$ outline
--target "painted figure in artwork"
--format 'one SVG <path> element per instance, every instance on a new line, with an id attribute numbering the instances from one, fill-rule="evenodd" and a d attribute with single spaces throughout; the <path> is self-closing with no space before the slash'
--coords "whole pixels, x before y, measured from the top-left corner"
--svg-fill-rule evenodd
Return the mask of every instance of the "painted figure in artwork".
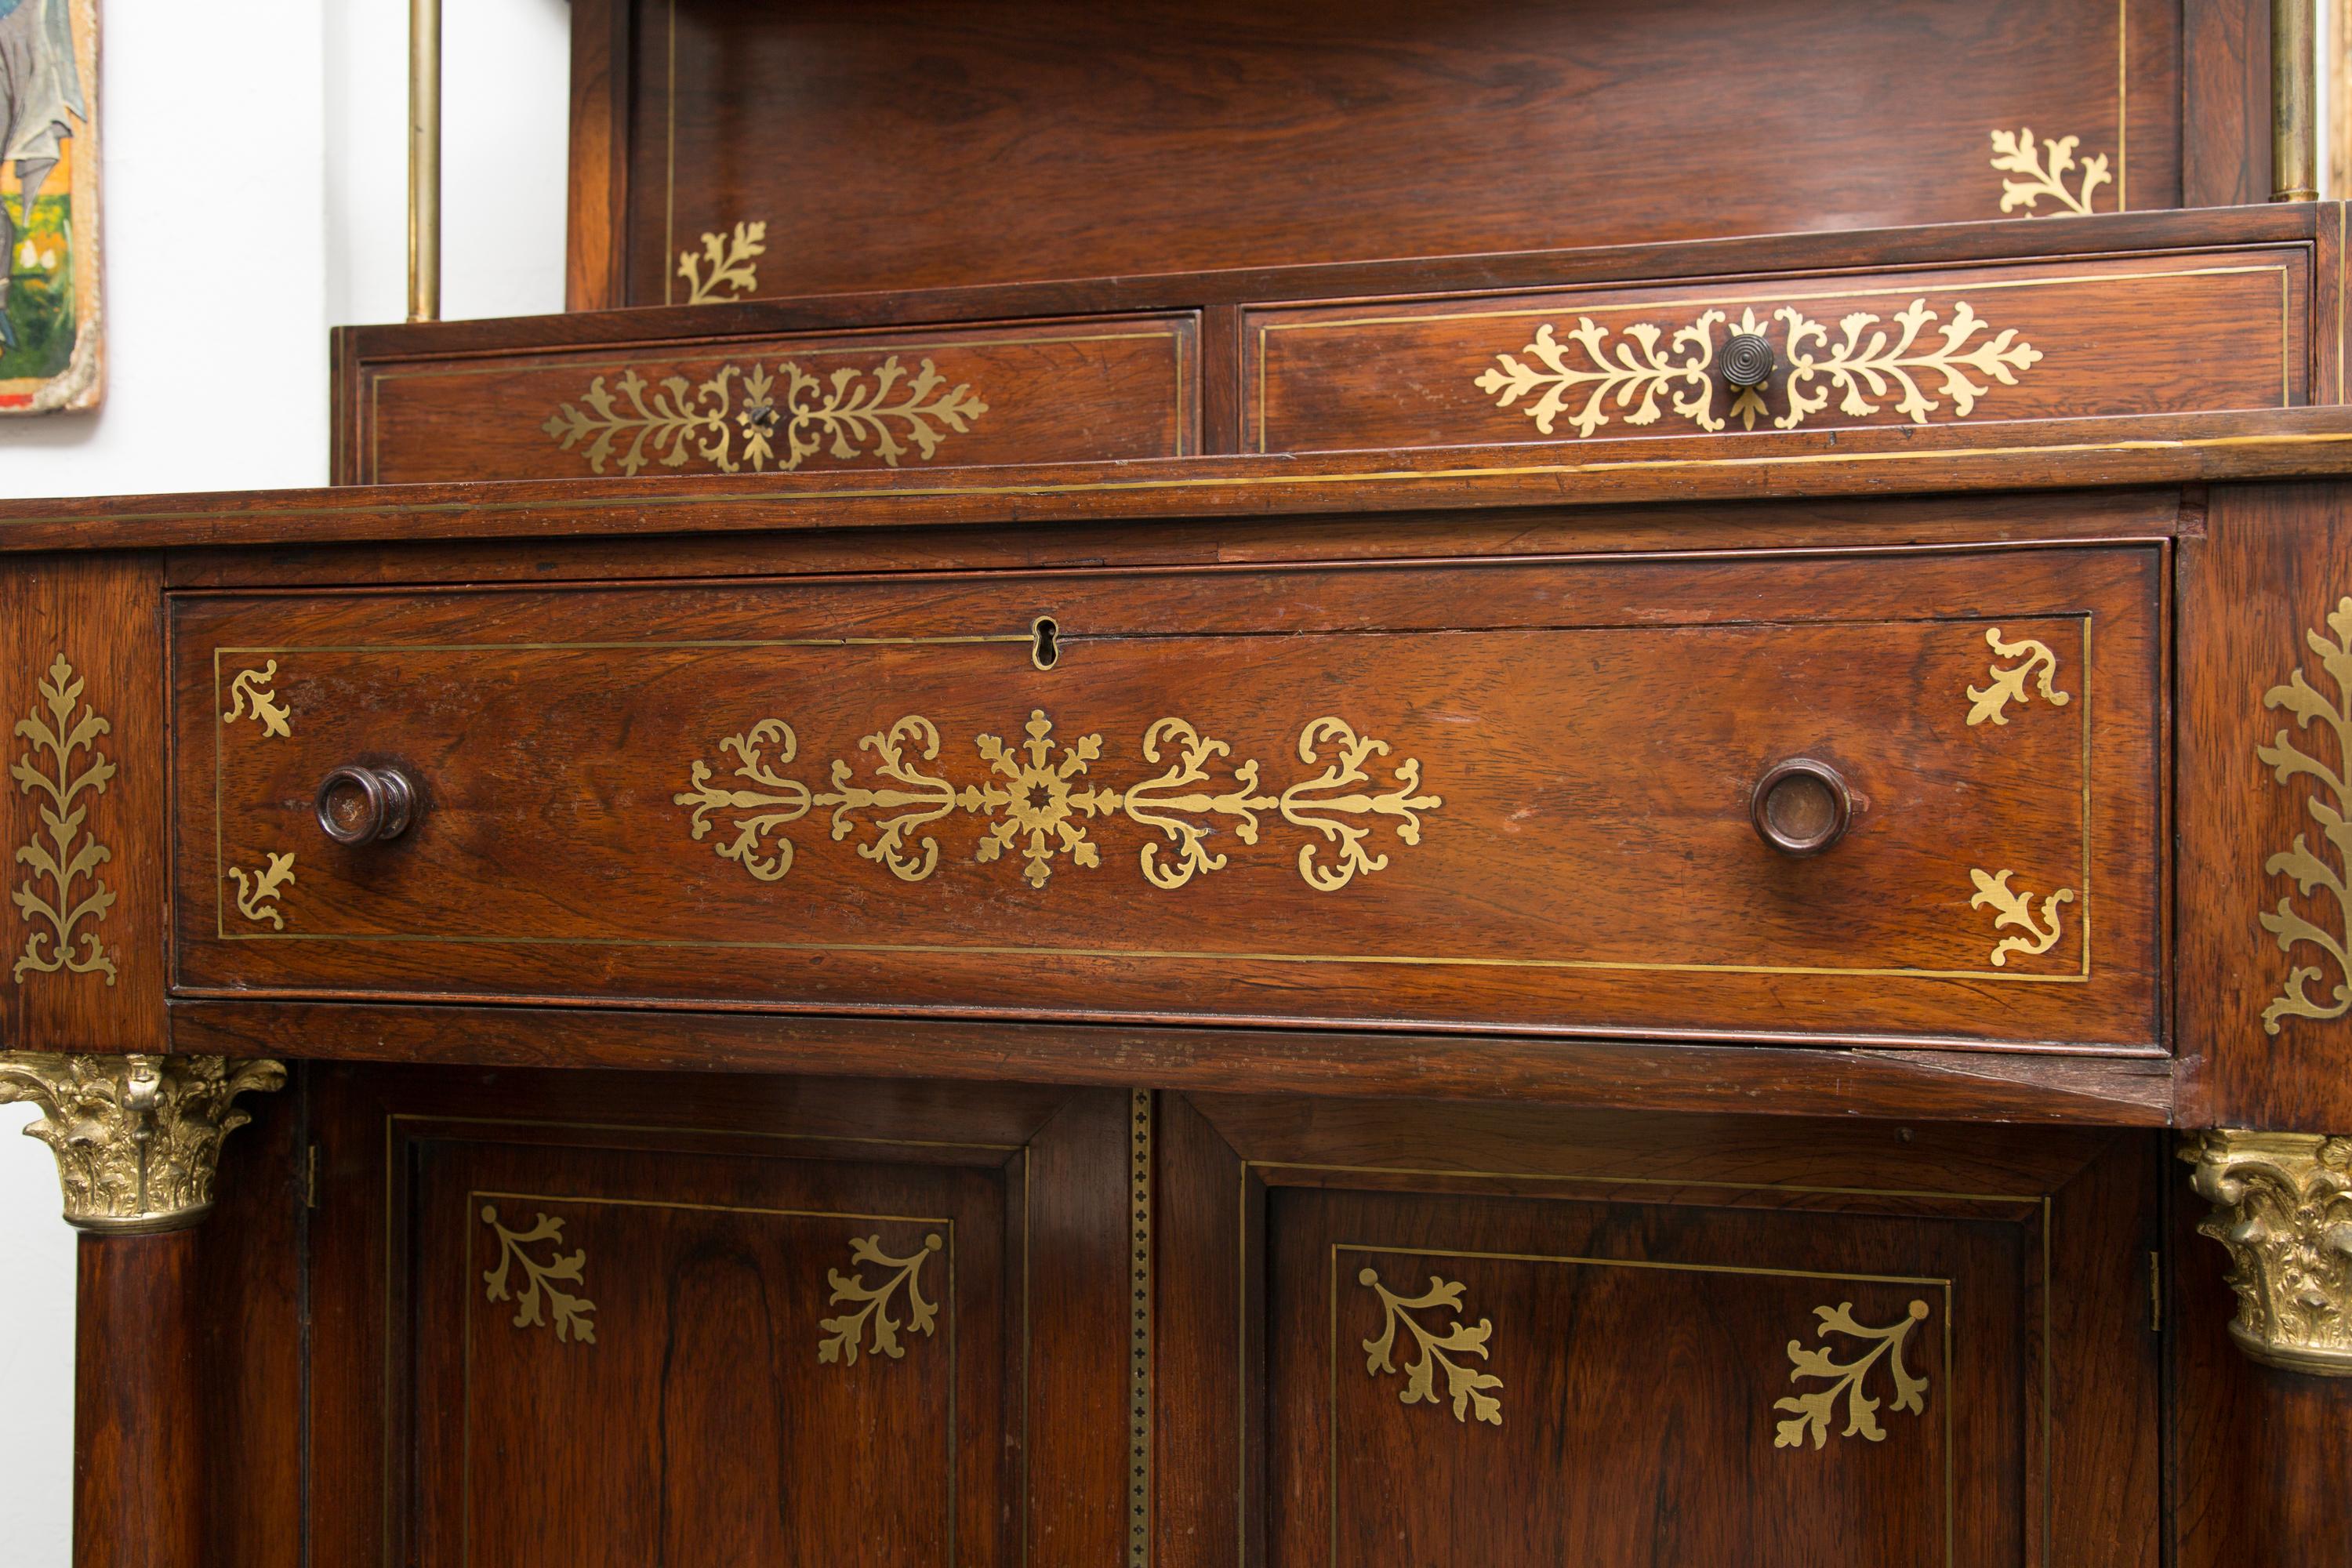
<path id="1" fill-rule="evenodd" d="M 65 144 L 89 114 L 77 59 L 68 0 L 0 0 L 0 352 L 19 347 L 20 333 L 10 299 L 15 273 L 48 274 L 58 270 L 52 246 L 43 246 L 37 203 L 44 185 L 67 152 Z M 7 187 L 13 177 L 17 198 L 12 214 Z"/>

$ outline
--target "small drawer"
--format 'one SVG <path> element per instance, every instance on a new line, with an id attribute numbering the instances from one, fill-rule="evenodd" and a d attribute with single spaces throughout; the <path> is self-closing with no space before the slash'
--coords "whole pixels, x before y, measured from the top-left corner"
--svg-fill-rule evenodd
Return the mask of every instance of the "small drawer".
<path id="1" fill-rule="evenodd" d="M 354 451 L 362 483 L 805 471 L 947 464 L 998 464 L 1181 456 L 1199 451 L 1196 317 L 1187 313 L 772 337 L 371 363 L 359 374 Z"/>
<path id="2" fill-rule="evenodd" d="M 2157 1047 L 2161 551 L 2123 545 L 1970 552 L 782 581 L 706 585 L 175 598 L 179 981 L 188 991 L 689 1002 L 806 1009 L 1691 1037 Z"/>
<path id="3" fill-rule="evenodd" d="M 2302 246 L 2064 262 L 2021 263 L 1841 277 L 1568 289 L 1475 298 L 1255 309 L 1246 319 L 1245 445 L 1255 451 L 1291 451 L 1957 424 L 2283 406 L 2305 402 L 2311 257 Z"/>

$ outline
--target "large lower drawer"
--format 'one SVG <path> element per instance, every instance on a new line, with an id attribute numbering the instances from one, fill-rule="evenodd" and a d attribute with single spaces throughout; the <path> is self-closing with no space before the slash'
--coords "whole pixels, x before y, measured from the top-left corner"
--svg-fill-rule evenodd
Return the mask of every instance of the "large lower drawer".
<path id="1" fill-rule="evenodd" d="M 184 992 L 690 1001 L 813 1009 L 1729 1037 L 2159 1046 L 2161 548 L 2124 546 L 1973 552 L 815 579 L 588 589 L 181 595 L 174 599 L 178 984 Z M 1843 779 L 1847 829 L 1822 853 L 1787 854 L 1759 827 L 1759 782 L 1801 760 Z M 1785 840 L 1833 826 L 1836 783 L 1795 777 L 1762 814 Z M 341 831 L 373 833 L 365 790 L 414 793 L 405 830 L 347 846 L 321 830 L 321 783 L 348 767 L 327 804 Z"/>

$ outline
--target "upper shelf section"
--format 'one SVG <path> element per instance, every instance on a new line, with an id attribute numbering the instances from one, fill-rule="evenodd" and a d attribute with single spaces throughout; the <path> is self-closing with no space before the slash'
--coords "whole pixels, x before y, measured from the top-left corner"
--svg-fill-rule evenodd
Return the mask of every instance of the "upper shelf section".
<path id="1" fill-rule="evenodd" d="M 575 0 L 572 308 L 1021 282 L 1409 258 L 2232 204 L 2267 195 L 2267 8 L 2250 0 L 1904 0 L 1831 8 L 1800 0 L 1430 4 L 1421 0 L 1042 0 L 992 6 L 854 0 Z"/>
<path id="2" fill-rule="evenodd" d="M 1472 447 L 1635 449 L 1633 460 L 1748 458 L 1759 437 L 1834 436 L 1838 450 L 2013 447 L 2048 442 L 2061 421 L 2275 410 L 2343 402 L 2345 208 L 2331 203 L 1476 257 L 794 299 L 345 331 L 338 338 L 336 479 L 342 483 L 884 472 L 1258 453 L 1385 452 Z"/>

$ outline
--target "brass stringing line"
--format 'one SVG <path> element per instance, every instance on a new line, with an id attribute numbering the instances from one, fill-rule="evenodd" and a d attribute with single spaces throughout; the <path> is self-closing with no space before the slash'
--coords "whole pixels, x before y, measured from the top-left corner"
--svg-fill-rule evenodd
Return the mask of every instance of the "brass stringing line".
<path id="1" fill-rule="evenodd" d="M 1376 1253 L 1465 1260 L 1544 1263 L 1738 1276 L 1921 1286 L 1949 1285 L 1947 1277 L 1887 1275 L 1765 1268 L 1647 1259 L 1612 1258 L 1577 1255 L 1547 1255 L 1378 1245 L 1367 1243 L 1336 1243 L 1334 1252 Z"/>
<path id="2" fill-rule="evenodd" d="M 2047 1202 L 2043 1195 L 1959 1193 L 1932 1190 L 1881 1189 L 1776 1183 L 1734 1182 L 1696 1178 L 1629 1177 L 1498 1171 L 1462 1171 L 1430 1168 L 1327 1164 L 1298 1162 L 1248 1160 L 1242 1162 L 1244 1173 L 1253 1170 L 1292 1170 L 1343 1174 L 1373 1174 L 1423 1178 L 1585 1183 L 1600 1184 L 1704 1188 L 1718 1190 L 1784 1192 L 1796 1194 L 1940 1200 L 1955 1202 L 2025 1205 Z"/>
<path id="3" fill-rule="evenodd" d="M 733 1137 L 917 1149 L 920 1148 L 960 1149 L 1007 1153 L 1026 1147 L 1022 1144 L 930 1141 L 837 1134 L 804 1133 L 727 1129 L 722 1127 L 652 1124 L 574 1122 L 528 1119 L 455 1116 L 419 1112 L 392 1113 L 390 1121 L 428 1126 L 508 1127 L 574 1131 L 616 1131 Z"/>
<path id="4" fill-rule="evenodd" d="M 575 1194 L 552 1194 L 479 1190 L 475 1196 L 520 1202 L 571 1204 L 794 1218 L 937 1226 L 952 1230 L 953 1219 L 936 1216 L 718 1205 L 653 1199 L 635 1199 Z"/>
<path id="5" fill-rule="evenodd" d="M 851 329 L 839 334 L 822 333 L 806 340 L 785 331 L 774 334 L 738 334 L 712 341 L 712 358 L 724 358 L 736 350 L 756 349 L 759 353 L 789 353 L 810 356 L 899 352 L 915 353 L 1002 347 L 1029 347 L 1181 339 L 1176 330 L 952 340 L 900 340 L 887 335 L 903 328 Z M 425 378 L 439 379 L 488 374 L 514 375 L 517 368 L 505 364 L 439 366 L 408 363 L 370 371 L 376 382 Z M 641 353 L 619 353 L 566 358 L 529 368 L 550 371 L 625 369 L 641 357 Z M 847 346 L 858 331 L 871 333 L 870 343 Z"/>

